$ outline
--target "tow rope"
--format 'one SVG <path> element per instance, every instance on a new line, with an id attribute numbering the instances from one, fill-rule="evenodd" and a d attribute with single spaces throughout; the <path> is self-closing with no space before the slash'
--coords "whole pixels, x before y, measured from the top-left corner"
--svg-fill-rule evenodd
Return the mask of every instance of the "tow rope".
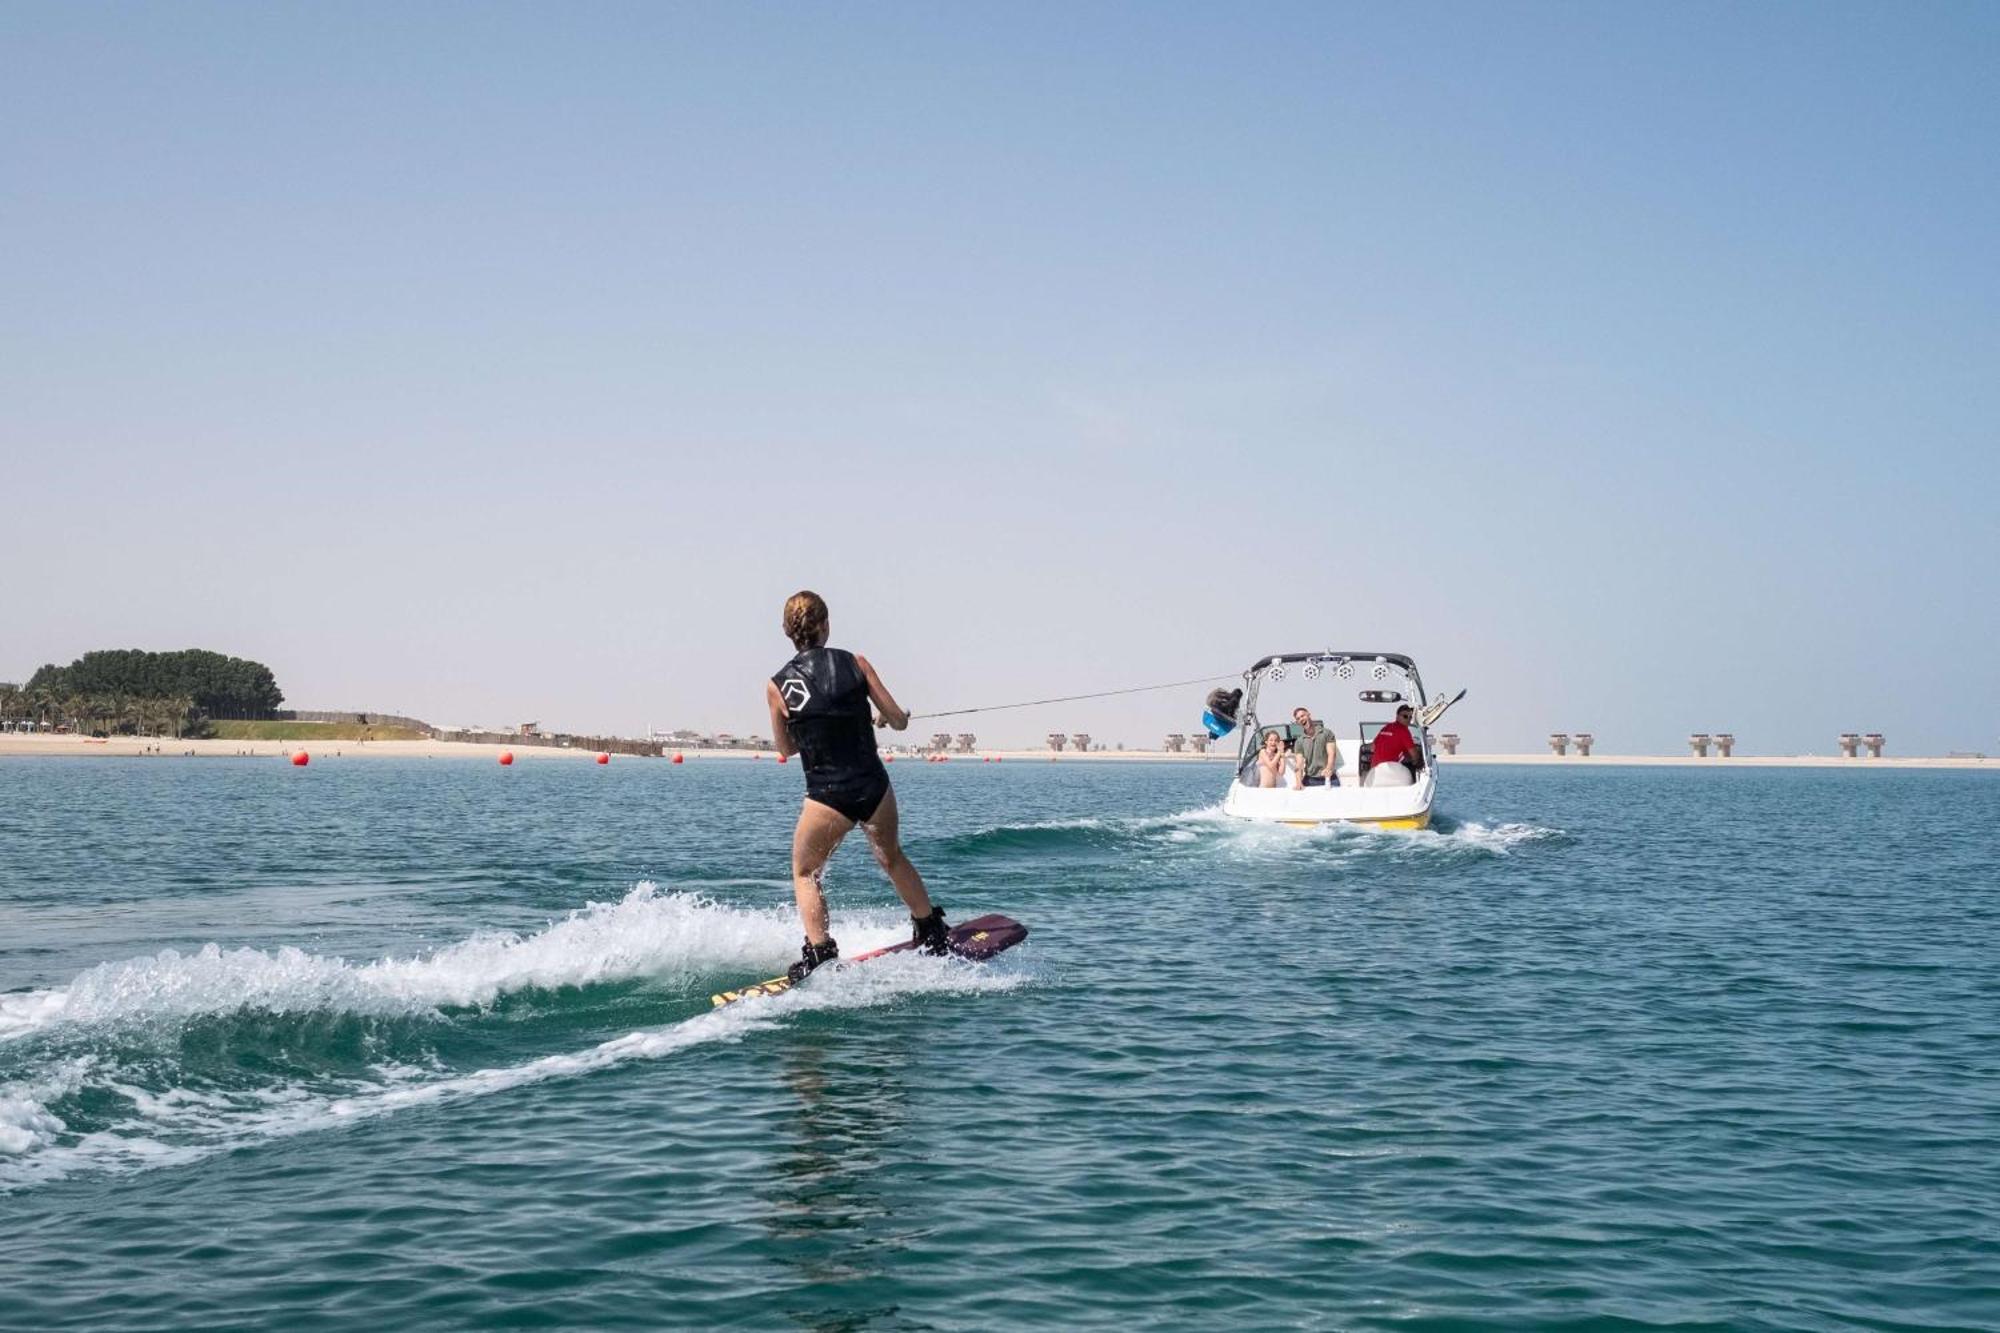
<path id="1" fill-rule="evenodd" d="M 931 712 L 913 713 L 909 715 L 912 720 L 960 716 L 991 711 L 1002 711 L 1184 687 L 1240 677 L 1241 671 L 1232 671 L 1192 679 L 1018 702 Z"/>

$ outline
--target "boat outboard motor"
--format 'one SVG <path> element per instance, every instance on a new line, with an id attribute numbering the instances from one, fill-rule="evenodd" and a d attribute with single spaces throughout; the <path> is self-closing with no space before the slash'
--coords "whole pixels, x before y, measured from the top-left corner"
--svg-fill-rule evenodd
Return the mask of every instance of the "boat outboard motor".
<path id="1" fill-rule="evenodd" d="M 1220 739 L 1236 728 L 1237 716 L 1243 693 L 1243 689 L 1229 690 L 1218 688 L 1207 695 L 1206 708 L 1201 720 L 1211 739 Z"/>

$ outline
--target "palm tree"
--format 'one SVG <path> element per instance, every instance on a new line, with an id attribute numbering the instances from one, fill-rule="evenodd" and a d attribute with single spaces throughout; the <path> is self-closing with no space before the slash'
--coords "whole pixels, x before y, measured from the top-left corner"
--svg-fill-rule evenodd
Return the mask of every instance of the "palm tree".
<path id="1" fill-rule="evenodd" d="M 0 723 L 11 724 L 19 715 L 25 707 L 25 694 L 17 684 L 0 681 Z"/>

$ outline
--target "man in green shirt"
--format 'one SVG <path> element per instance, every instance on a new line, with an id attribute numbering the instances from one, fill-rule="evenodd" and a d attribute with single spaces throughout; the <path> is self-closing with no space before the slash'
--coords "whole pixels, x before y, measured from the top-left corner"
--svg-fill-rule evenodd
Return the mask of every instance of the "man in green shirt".
<path id="1" fill-rule="evenodd" d="M 1294 710 L 1293 718 L 1302 733 L 1293 742 L 1295 762 L 1299 767 L 1302 786 L 1338 786 L 1339 749 L 1332 732 L 1310 715 L 1309 710 L 1302 706 Z"/>

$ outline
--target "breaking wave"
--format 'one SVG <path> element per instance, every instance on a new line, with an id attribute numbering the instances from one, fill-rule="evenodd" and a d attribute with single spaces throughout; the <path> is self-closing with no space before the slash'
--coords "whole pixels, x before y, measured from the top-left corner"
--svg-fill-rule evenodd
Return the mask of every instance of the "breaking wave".
<path id="1" fill-rule="evenodd" d="M 244 1010 L 283 1014 L 333 1012 L 371 1017 L 434 1016 L 448 1009 L 487 1006 L 508 993 L 777 965 L 795 948 L 796 921 L 790 910 L 730 908 L 689 893 L 659 893 L 655 885 L 642 882 L 617 903 L 592 903 L 536 933 L 484 932 L 426 955 L 356 963 L 288 947 L 269 951 L 211 945 L 189 955 L 175 951 L 92 967 L 61 988 L 0 995 L 0 1043 L 59 1026 L 168 1022 Z"/>
<path id="2" fill-rule="evenodd" d="M 323 1129 L 412 1107 L 481 1096 L 666 1055 L 702 1043 L 737 1040 L 809 1011 L 869 1007 L 912 995 L 1011 989 L 1027 980 L 1019 967 L 891 954 L 861 967 L 828 970 L 792 992 L 709 1010 L 705 986 L 688 1000 L 704 1007 L 691 1017 L 512 1065 L 455 1071 L 433 1053 L 383 1050 L 394 1041 L 364 1043 L 373 1054 L 357 1068 L 338 1060 L 249 1082 L 126 1041 L 134 1027 L 180 1031 L 240 1014 L 333 1014 L 365 1023 L 416 1017 L 451 1026 L 511 993 L 644 980 L 692 985 L 699 978 L 741 980 L 778 971 L 796 948 L 797 922 L 789 910 L 736 908 L 642 883 L 617 904 L 591 904 L 533 934 L 482 933 L 424 956 L 355 963 L 293 949 L 174 952 L 91 968 L 62 988 L 0 996 L 0 1047 L 27 1057 L 25 1070 L 0 1085 L 0 1194 L 86 1171 L 127 1171 L 183 1163 L 281 1136 Z M 854 952 L 891 942 L 908 926 L 900 914 L 879 911 L 839 916 L 834 927 Z"/>

